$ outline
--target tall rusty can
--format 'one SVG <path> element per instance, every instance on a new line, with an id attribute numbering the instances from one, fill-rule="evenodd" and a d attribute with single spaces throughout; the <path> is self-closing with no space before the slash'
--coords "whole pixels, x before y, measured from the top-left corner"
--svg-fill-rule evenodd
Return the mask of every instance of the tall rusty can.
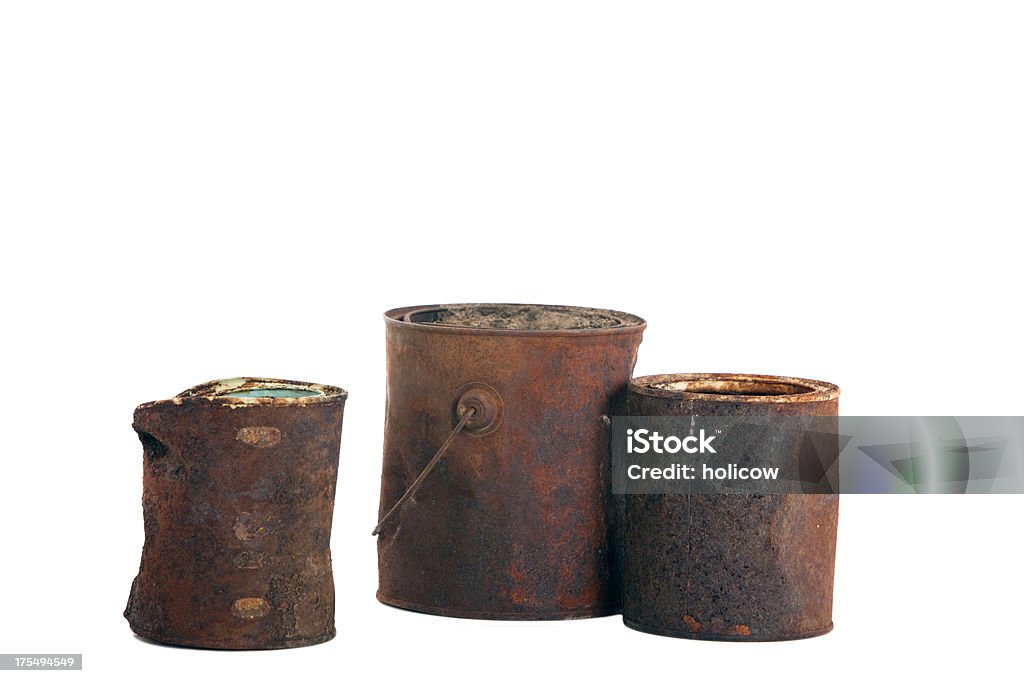
<path id="1" fill-rule="evenodd" d="M 833 493 L 625 495 L 625 563 L 623 623 L 637 630 L 667 636 L 712 640 L 761 641 L 789 640 L 821 635 L 832 630 L 832 602 L 839 496 Z M 821 420 L 827 442 L 834 431 L 838 440 L 838 386 L 824 382 L 786 377 L 734 374 L 672 374 L 634 378 L 629 386 L 628 414 L 640 416 L 774 417 L 791 416 L 834 418 Z M 782 444 L 782 449 L 800 449 L 796 439 Z"/>
<path id="2" fill-rule="evenodd" d="M 215 649 L 264 649 L 298 647 L 323 642 L 334 637 L 334 588 L 329 550 L 342 423 L 346 392 L 336 387 L 283 380 L 239 378 L 201 384 L 171 399 L 143 404 L 136 409 L 133 424 L 144 446 L 143 504 L 145 540 L 138 576 L 133 583 L 125 615 L 135 633 L 159 642 Z"/>
<path id="3" fill-rule="evenodd" d="M 620 602 L 614 573 L 613 512 L 610 492 L 609 415 L 613 399 L 623 400 L 646 322 L 634 315 L 602 309 L 514 304 L 462 304 L 398 308 L 385 313 L 387 337 L 387 400 L 378 546 L 380 602 L 437 615 L 484 619 L 547 620 L 595 617 L 619 612 Z"/>

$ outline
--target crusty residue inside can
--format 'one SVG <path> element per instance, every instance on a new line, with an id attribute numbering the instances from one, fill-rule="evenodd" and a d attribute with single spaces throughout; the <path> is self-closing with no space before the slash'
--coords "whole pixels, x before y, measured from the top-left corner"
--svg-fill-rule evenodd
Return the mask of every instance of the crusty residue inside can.
<path id="1" fill-rule="evenodd" d="M 584 308 L 536 305 L 496 304 L 479 305 L 475 304 L 459 304 L 413 311 L 407 315 L 408 322 L 431 325 L 488 329 L 523 330 L 565 330 L 610 328 L 623 326 L 631 322 L 618 317 L 611 312 Z"/>
<path id="2" fill-rule="evenodd" d="M 779 396 L 809 393 L 813 392 L 814 388 L 794 383 L 735 379 L 697 379 L 669 381 L 651 384 L 652 388 L 696 394 L 705 394 L 729 396 Z"/>
<path id="3" fill-rule="evenodd" d="M 315 400 L 345 396 L 344 390 L 326 385 L 265 378 L 237 377 L 208 382 L 194 387 L 178 395 L 177 399 L 187 398 L 230 399 L 239 404 L 252 400 L 259 401 L 268 399 L 303 400 L 308 399 Z"/>

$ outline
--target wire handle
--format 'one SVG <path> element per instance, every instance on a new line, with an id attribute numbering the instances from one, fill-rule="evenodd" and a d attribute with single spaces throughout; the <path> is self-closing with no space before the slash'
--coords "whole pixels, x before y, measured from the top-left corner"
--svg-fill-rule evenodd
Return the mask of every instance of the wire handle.
<path id="1" fill-rule="evenodd" d="M 476 413 L 476 408 L 471 407 L 465 411 L 453 430 L 435 454 L 417 477 L 399 499 L 380 520 L 372 532 L 373 537 L 378 535 L 385 523 L 418 489 L 426 478 L 439 462 L 457 436 Z"/>

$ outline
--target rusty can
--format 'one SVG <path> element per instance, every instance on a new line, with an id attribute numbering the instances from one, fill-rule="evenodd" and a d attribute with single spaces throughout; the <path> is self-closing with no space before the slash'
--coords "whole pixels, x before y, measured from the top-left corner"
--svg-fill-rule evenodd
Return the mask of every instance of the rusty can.
<path id="1" fill-rule="evenodd" d="M 765 641 L 797 639 L 825 634 L 832 629 L 832 602 L 839 498 L 838 494 L 735 494 L 625 495 L 625 562 L 623 622 L 633 629 L 660 635 L 708 640 Z M 628 414 L 646 416 L 838 416 L 839 388 L 830 383 L 796 378 L 738 374 L 670 374 L 634 378 L 629 387 Z M 824 420 L 827 436 L 838 420 Z"/>
<path id="2" fill-rule="evenodd" d="M 142 404 L 135 410 L 133 426 L 144 445 L 143 505 L 145 540 L 138 577 L 134 580 L 125 615 L 135 633 L 148 639 L 178 645 L 218 649 L 267 649 L 296 647 L 321 643 L 335 636 L 333 576 L 329 549 L 344 405 L 347 393 L 337 387 L 282 380 L 238 378 L 201 384 L 171 399 Z"/>
<path id="3" fill-rule="evenodd" d="M 623 400 L 646 323 L 635 315 L 602 309 L 515 304 L 461 304 L 398 308 L 385 313 L 387 340 L 387 405 L 378 535 L 379 600 L 385 604 L 438 615 L 483 619 L 548 620 L 592 617 L 618 613 L 621 603 L 614 574 L 613 511 L 610 491 L 609 414 L 614 397 Z"/>

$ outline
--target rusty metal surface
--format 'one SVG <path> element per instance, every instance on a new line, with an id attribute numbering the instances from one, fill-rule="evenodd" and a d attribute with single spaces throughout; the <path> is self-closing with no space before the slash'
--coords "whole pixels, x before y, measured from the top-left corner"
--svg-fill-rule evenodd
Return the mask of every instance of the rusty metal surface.
<path id="1" fill-rule="evenodd" d="M 263 649 L 296 647 L 324 642 L 334 636 L 334 589 L 329 548 L 345 394 L 339 388 L 291 381 L 242 378 L 202 384 L 172 399 L 143 404 L 136 409 L 133 426 L 143 443 L 145 543 L 138 575 L 133 584 L 125 614 L 135 634 L 164 643 L 216 649 Z"/>
<path id="2" fill-rule="evenodd" d="M 587 309 L 510 305 L 514 310 L 506 318 L 488 318 L 487 325 L 472 328 L 435 313 L 440 308 L 406 307 L 387 312 L 387 401 L 380 516 L 389 512 L 463 417 L 471 411 L 472 419 L 415 494 L 382 525 L 378 539 L 379 600 L 386 604 L 439 615 L 491 619 L 567 619 L 617 614 L 620 602 L 613 573 L 608 415 L 612 398 L 623 393 L 634 365 L 645 322 L 629 314 Z M 559 320 L 582 327 L 557 330 Z M 465 318 L 466 306 L 453 306 Z"/>
<path id="3" fill-rule="evenodd" d="M 625 495 L 625 566 L 623 616 L 626 626 L 658 635 L 711 640 L 764 641 L 796 639 L 821 635 L 832 630 L 832 601 L 839 495 Z M 662 375 L 637 378 L 630 383 L 628 406 L 630 415 L 663 416 L 801 415 L 837 416 L 839 388 L 827 383 L 791 378 L 745 375 Z"/>

